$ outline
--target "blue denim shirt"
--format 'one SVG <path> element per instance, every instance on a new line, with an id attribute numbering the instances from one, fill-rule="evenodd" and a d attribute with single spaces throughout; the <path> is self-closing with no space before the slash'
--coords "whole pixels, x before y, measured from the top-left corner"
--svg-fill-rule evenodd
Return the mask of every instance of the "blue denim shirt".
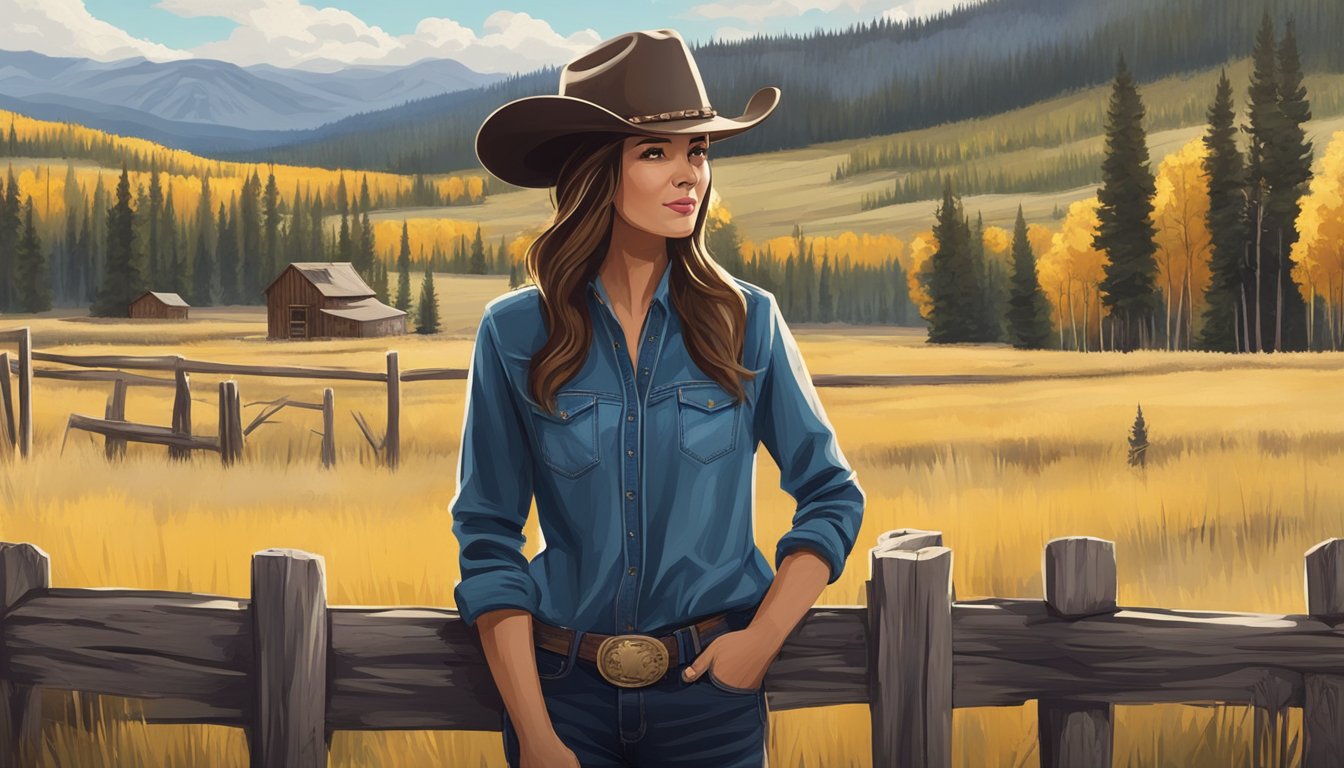
<path id="1" fill-rule="evenodd" d="M 639 339 L 638 370 L 633 370 L 624 335 L 599 277 L 588 283 L 587 298 L 593 326 L 592 343 L 581 371 L 558 390 L 555 415 L 545 412 L 526 390 L 529 359 L 545 340 L 538 290 L 530 285 L 489 302 L 477 332 L 469 374 L 456 494 L 450 505 L 463 575 L 454 592 L 457 608 L 469 627 L 482 612 L 508 607 L 523 609 L 549 624 L 593 632 L 661 634 L 714 613 L 759 604 L 775 575 L 753 538 L 756 445 L 763 443 L 781 469 L 781 487 L 797 500 L 792 527 L 775 546 L 775 567 L 798 546 L 814 550 L 830 565 L 829 584 L 838 579 L 860 527 L 866 498 L 841 451 L 796 344 L 771 293 L 735 278 L 748 306 L 743 365 L 758 375 L 743 382 L 748 397 L 741 403 L 692 362 L 668 290 L 670 268 L 663 271 Z M 521 555 L 522 529 L 534 494 L 545 547 L 529 562 Z"/>

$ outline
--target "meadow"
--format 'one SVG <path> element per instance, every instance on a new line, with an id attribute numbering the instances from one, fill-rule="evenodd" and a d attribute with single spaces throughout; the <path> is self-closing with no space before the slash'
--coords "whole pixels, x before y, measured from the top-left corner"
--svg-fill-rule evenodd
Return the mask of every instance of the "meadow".
<path id="1" fill-rule="evenodd" d="M 1305 613 L 1302 555 L 1311 545 L 1344 532 L 1344 412 L 1334 404 L 1344 378 L 1338 354 L 1234 356 L 1188 352 L 1091 353 L 1016 350 L 1002 345 L 929 346 L 915 329 L 800 324 L 793 328 L 811 373 L 1015 374 L 1032 377 L 1016 383 L 819 389 L 820 396 L 868 500 L 864 524 L 843 576 L 823 592 L 818 604 L 862 605 L 869 547 L 880 533 L 898 526 L 940 530 L 953 553 L 957 597 L 1041 597 L 1041 548 L 1053 537 L 1087 534 L 1116 542 L 1120 605 L 1278 613 Z M 325 472 L 318 461 L 317 413 L 288 410 L 250 436 L 242 464 L 225 470 L 212 454 L 170 464 L 163 448 L 131 444 L 123 462 L 107 463 L 100 440 L 76 432 L 60 450 L 68 414 L 101 415 L 111 387 L 38 379 L 35 384 L 35 455 L 26 461 L 0 455 L 0 541 L 36 543 L 51 556 L 53 586 L 154 588 L 247 597 L 251 553 L 270 547 L 293 547 L 324 555 L 329 604 L 450 606 L 459 568 L 449 514 L 463 405 L 463 381 L 403 385 L 402 466 L 394 473 L 378 465 L 349 415 L 359 409 L 381 430 L 384 394 L 376 384 L 336 383 L 338 466 Z M 466 367 L 484 302 L 508 290 L 505 277 L 437 277 L 445 330 L 440 335 L 299 343 L 266 341 L 264 311 L 256 307 L 194 310 L 191 321 L 96 321 L 64 312 L 0 317 L 0 329 L 30 325 L 36 349 L 77 354 L 182 354 L 192 359 L 382 369 L 385 350 L 399 350 L 402 368 Z M 151 726 L 120 719 L 134 704 L 109 698 L 91 734 L 64 716 L 66 694 L 48 692 L 42 766 L 245 766 L 248 760 L 241 730 L 203 726 Z M 1115 766 L 1217 766 L 1249 763 L 1252 720 L 1245 707 L 1117 706 Z M 332 766 L 503 766 L 501 736 L 485 732 L 336 733 L 332 745 Z M 770 756 L 772 766 L 870 766 L 868 707 L 851 705 L 771 714 Z M 1035 704 L 954 711 L 955 766 L 1036 765 Z M 769 559 L 795 508 L 768 453 L 758 452 L 756 540 Z M 287 394 L 308 401 L 320 395 L 321 383 L 239 377 L 244 404 Z M 129 421 L 168 424 L 171 390 L 132 387 L 126 408 Z M 1148 423 L 1151 446 L 1145 470 L 1128 466 L 1126 436 L 1139 404 Z M 214 434 L 214 377 L 194 374 L 196 431 Z M 529 557 L 539 546 L 535 513 L 526 530 Z"/>

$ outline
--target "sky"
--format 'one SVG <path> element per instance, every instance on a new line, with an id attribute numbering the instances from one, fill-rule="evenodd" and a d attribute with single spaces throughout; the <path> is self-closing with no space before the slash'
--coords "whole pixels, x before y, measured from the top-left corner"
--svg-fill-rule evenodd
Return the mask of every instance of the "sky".
<path id="1" fill-rule="evenodd" d="M 140 56 L 157 61 L 193 58 L 217 59 L 245 66 L 259 64 L 322 70 L 343 64 L 404 65 L 427 57 L 452 58 L 479 72 L 527 72 L 546 65 L 561 66 L 603 40 L 634 30 L 673 28 L 692 44 L 764 34 L 811 32 L 816 29 L 840 29 L 877 18 L 905 19 L 925 16 L 976 0 L 623 0 L 468 2 L 458 0 L 0 0 L 0 48 L 109 61 Z"/>

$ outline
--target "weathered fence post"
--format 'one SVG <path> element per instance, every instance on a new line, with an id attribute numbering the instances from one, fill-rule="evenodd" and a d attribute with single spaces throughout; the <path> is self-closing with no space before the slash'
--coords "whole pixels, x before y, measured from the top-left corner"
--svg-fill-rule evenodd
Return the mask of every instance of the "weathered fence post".
<path id="1" fill-rule="evenodd" d="M 400 455 L 399 427 L 400 415 L 400 379 L 398 355 L 397 351 L 387 351 L 387 383 L 388 391 L 387 414 L 387 425 L 385 437 L 385 456 L 388 467 L 394 469 L 398 467 Z"/>
<path id="2" fill-rule="evenodd" d="M 325 468 L 330 468 L 335 466 L 336 461 L 334 431 L 334 390 L 329 387 L 324 389 L 322 405 L 323 425 L 321 453 L 322 463 Z"/>
<path id="3" fill-rule="evenodd" d="M 252 564 L 252 611 L 255 670 L 255 719 L 248 729 L 251 768 L 315 768 L 327 765 L 328 746 L 325 722 L 328 628 L 323 556 L 292 549 L 268 549 L 254 554 Z"/>
<path id="4" fill-rule="evenodd" d="M 1069 537 L 1051 540 L 1044 550 L 1043 568 L 1046 604 L 1062 617 L 1076 618 L 1116 611 L 1117 576 L 1114 542 L 1090 537 Z M 1111 765 L 1113 746 L 1112 705 L 1108 702 L 1077 701 L 1065 699 L 1043 699 L 1038 702 L 1038 734 L 1041 753 L 1041 768 L 1088 768 Z"/>
<path id="5" fill-rule="evenodd" d="M 5 439 L 13 447 L 17 447 L 17 435 L 13 410 L 13 403 L 10 380 L 11 376 L 11 367 L 8 352 L 0 352 L 0 406 L 4 410 L 3 417 L 5 432 Z"/>
<path id="6" fill-rule="evenodd" d="M 125 422 L 125 402 L 127 390 L 127 385 L 125 379 L 117 379 L 114 383 L 114 390 L 105 409 L 105 419 Z M 105 456 L 109 461 L 126 455 L 126 440 L 107 435 L 105 439 Z"/>
<path id="7" fill-rule="evenodd" d="M 192 434 L 190 385 L 189 374 L 182 368 L 183 360 L 179 355 L 177 367 L 175 369 L 175 395 L 172 419 L 172 428 L 175 433 L 188 436 Z M 169 452 L 170 457 L 177 460 L 189 459 L 191 452 L 189 448 L 170 445 Z"/>
<path id="8" fill-rule="evenodd" d="M 19 400 L 19 427 L 18 444 L 21 456 L 26 458 L 31 454 L 33 434 L 32 399 L 32 382 L 33 378 L 31 336 L 30 328 L 25 327 L 20 329 L 19 342 L 18 378 Z"/>
<path id="9" fill-rule="evenodd" d="M 219 441 L 221 460 L 227 467 L 243 456 L 243 432 L 241 422 L 241 408 L 237 383 L 234 379 L 219 383 Z"/>
<path id="10" fill-rule="evenodd" d="M 41 692 L 36 687 L 13 684 L 0 677 L 0 765 L 31 765 L 36 763 L 36 755 L 27 753 L 36 749 L 40 738 Z M 50 563 L 48 555 L 42 549 L 30 544 L 0 543 L 0 625 L 3 625 L 4 616 L 29 590 L 50 588 Z"/>
<path id="11" fill-rule="evenodd" d="M 952 683 L 951 589 L 952 550 L 941 546 L 941 532 L 901 530 L 884 533 L 870 551 L 869 636 L 870 701 L 873 766 L 879 768 L 887 766 L 945 768 L 951 765 Z"/>
<path id="12" fill-rule="evenodd" d="M 1344 752 L 1344 677 L 1316 674 L 1305 674 L 1303 716 L 1304 746 L 1303 768 L 1323 768 L 1337 765 Z M 1305 553 L 1305 563 L 1308 611 L 1311 616 L 1334 625 L 1344 619 L 1344 539 L 1332 538 L 1317 544 Z"/>

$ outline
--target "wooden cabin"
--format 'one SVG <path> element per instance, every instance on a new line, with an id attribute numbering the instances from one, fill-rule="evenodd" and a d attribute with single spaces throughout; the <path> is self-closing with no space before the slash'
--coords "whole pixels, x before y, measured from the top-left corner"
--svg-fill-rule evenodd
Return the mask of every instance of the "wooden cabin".
<path id="1" fill-rule="evenodd" d="M 399 335 L 406 333 L 407 313 L 382 303 L 349 262 L 306 262 L 287 265 L 265 290 L 268 309 L 268 339 L 357 338 Z"/>
<path id="2" fill-rule="evenodd" d="M 130 318 L 169 319 L 188 319 L 189 305 L 176 293 L 147 291 L 129 305 L 128 313 Z"/>

